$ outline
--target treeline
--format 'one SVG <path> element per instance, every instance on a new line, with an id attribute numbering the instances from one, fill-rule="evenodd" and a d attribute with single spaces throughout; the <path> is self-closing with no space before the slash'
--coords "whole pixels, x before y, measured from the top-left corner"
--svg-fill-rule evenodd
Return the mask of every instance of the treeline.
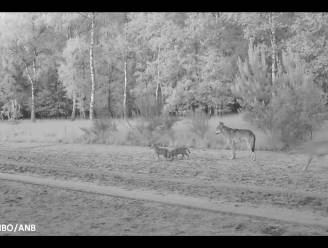
<path id="1" fill-rule="evenodd" d="M 326 101 L 325 94 L 328 90 L 327 74 L 328 56 L 327 38 L 328 30 L 327 13 L 284 13 L 0 13 L 0 76 L 0 103 L 2 118 L 72 118 L 117 117 L 148 116 L 165 112 L 173 114 L 182 114 L 186 112 L 200 110 L 212 115 L 228 112 L 235 112 L 241 107 L 253 114 L 250 119 L 259 118 L 263 121 L 256 124 L 267 130 L 270 121 L 259 115 L 263 112 L 270 116 L 267 110 L 276 111 L 280 108 L 275 97 L 286 91 L 285 86 L 292 87 L 292 82 L 303 79 L 318 90 L 320 104 Z M 284 99 L 291 99 L 294 91 Z M 277 128 L 271 123 L 270 129 Z"/>

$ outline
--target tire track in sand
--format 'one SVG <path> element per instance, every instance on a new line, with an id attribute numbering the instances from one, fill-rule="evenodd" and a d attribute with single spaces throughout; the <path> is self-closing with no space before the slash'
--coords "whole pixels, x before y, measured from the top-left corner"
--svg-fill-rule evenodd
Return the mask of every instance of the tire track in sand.
<path id="1" fill-rule="evenodd" d="M 112 196 L 117 197 L 132 199 L 142 200 L 197 209 L 214 212 L 218 212 L 239 215 L 277 220 L 285 222 L 297 223 L 305 225 L 311 225 L 328 227 L 328 217 L 316 215 L 311 212 L 290 210 L 276 207 L 255 207 L 243 206 L 243 204 L 228 203 L 216 201 L 212 201 L 207 199 L 191 197 L 175 194 L 161 194 L 155 191 L 149 190 L 128 190 L 117 187 L 96 185 L 92 183 L 83 182 L 75 182 L 60 180 L 58 180 L 13 174 L 0 173 L 0 180 L 14 181 L 24 183 L 58 188 L 62 188 L 75 191 Z"/>

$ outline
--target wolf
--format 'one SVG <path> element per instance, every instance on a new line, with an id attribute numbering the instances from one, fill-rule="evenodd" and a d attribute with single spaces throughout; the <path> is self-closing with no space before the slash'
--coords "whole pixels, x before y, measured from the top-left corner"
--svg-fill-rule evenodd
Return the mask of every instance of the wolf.
<path id="1" fill-rule="evenodd" d="M 159 147 L 158 145 L 154 144 L 150 144 L 150 148 L 153 149 L 159 160 L 159 156 L 161 155 L 167 159 L 168 158 L 170 158 L 170 151 L 166 148 Z"/>
<path id="2" fill-rule="evenodd" d="M 302 150 L 303 150 L 304 153 L 308 155 L 308 159 L 306 164 L 303 169 L 303 171 L 306 171 L 310 165 L 313 158 L 318 157 L 322 157 L 326 155 L 328 155 L 328 140 L 324 140 L 326 141 L 321 141 L 311 142 L 305 145 Z"/>
<path id="3" fill-rule="evenodd" d="M 231 159 L 235 159 L 236 158 L 235 145 L 236 142 L 241 140 L 245 140 L 249 148 L 251 154 L 250 155 L 252 160 L 254 161 L 256 160 L 255 149 L 255 145 L 256 137 L 254 133 L 250 130 L 246 129 L 235 129 L 225 126 L 223 122 L 219 122 L 219 124 L 216 128 L 216 135 L 220 134 L 224 136 L 225 138 L 229 143 L 232 150 L 232 154 Z"/>
<path id="4" fill-rule="evenodd" d="M 170 149 L 169 156 L 172 160 L 173 158 L 178 156 L 180 154 L 182 155 L 182 159 L 183 157 L 184 159 L 185 155 L 189 158 L 190 151 L 187 147 L 183 146 L 175 148 L 171 150 Z"/>

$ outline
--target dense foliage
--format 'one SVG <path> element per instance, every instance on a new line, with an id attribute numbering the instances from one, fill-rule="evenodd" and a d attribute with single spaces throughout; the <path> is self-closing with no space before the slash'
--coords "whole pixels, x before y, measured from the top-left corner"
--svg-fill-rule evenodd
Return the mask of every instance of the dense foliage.
<path id="1" fill-rule="evenodd" d="M 328 15 L 324 13 L 140 13 L 0 13 L 0 108 L 13 101 L 19 104 L 20 117 L 29 118 L 88 118 L 90 109 L 95 113 L 95 117 L 129 117 L 141 115 L 148 117 L 165 112 L 176 115 L 181 115 L 198 110 L 210 115 L 239 111 L 239 103 L 250 115 L 250 120 L 265 131 L 278 132 L 284 137 L 292 132 L 282 130 L 280 126 L 297 125 L 282 117 L 302 113 L 292 118 L 299 125 L 312 126 L 324 115 L 326 102 L 328 67 Z M 280 118 L 274 118 L 279 113 Z"/>

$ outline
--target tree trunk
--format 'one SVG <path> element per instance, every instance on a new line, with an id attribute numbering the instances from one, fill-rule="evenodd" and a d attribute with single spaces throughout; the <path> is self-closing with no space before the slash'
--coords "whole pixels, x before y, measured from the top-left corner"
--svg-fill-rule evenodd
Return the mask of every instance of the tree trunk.
<path id="1" fill-rule="evenodd" d="M 127 61 L 128 49 L 127 44 L 128 40 L 127 39 L 127 23 L 125 23 L 124 31 L 125 33 L 125 43 L 124 60 L 124 85 L 123 102 L 123 116 L 125 120 L 128 116 L 127 103 Z"/>
<path id="2" fill-rule="evenodd" d="M 94 38 L 95 20 L 95 13 L 92 13 L 91 30 L 90 49 L 90 66 L 91 82 L 91 86 L 90 105 L 90 109 L 89 116 L 90 120 L 93 120 L 94 116 L 94 111 L 95 93 L 95 79 L 94 60 L 94 56 L 93 52 L 94 44 Z"/>
<path id="3" fill-rule="evenodd" d="M 35 96 L 34 92 L 35 92 L 36 74 L 36 62 L 34 58 L 33 63 L 33 77 L 32 90 L 31 88 L 32 92 L 32 97 L 31 101 L 32 99 L 31 112 L 31 119 L 34 123 L 35 119 Z"/>
<path id="4" fill-rule="evenodd" d="M 271 38 L 272 56 L 271 54 L 272 60 L 271 70 L 272 78 L 272 85 L 275 85 L 276 77 L 276 51 L 277 47 L 275 33 L 275 24 L 274 20 L 273 13 L 270 13 L 269 16 L 270 25 L 271 33 Z"/>
<path id="5" fill-rule="evenodd" d="M 107 100 L 107 107 L 109 116 L 112 117 L 111 106 L 111 96 L 110 98 L 111 90 L 110 91 L 111 76 L 112 72 L 111 65 L 108 65 L 108 85 Z"/>
<path id="6" fill-rule="evenodd" d="M 160 63 L 160 59 L 159 61 L 160 55 L 160 46 L 158 49 L 157 67 L 157 79 L 156 96 L 157 113 L 159 115 L 160 115 L 162 110 L 162 93 L 160 79 L 160 69 L 159 71 Z"/>
<path id="7" fill-rule="evenodd" d="M 34 101 L 35 103 L 34 90 L 34 78 L 33 80 L 28 70 L 28 68 L 26 65 L 25 69 L 29 80 L 31 84 L 31 119 L 34 123 L 35 119 L 35 106 Z M 34 62 L 33 64 L 35 64 Z M 35 79 L 35 76 L 34 77 Z"/>
<path id="8" fill-rule="evenodd" d="M 123 103 L 123 112 L 124 118 L 127 118 L 127 60 L 125 55 L 124 66 L 124 94 L 123 98 L 124 96 Z"/>
<path id="9" fill-rule="evenodd" d="M 74 91 L 73 96 L 73 105 L 72 109 L 71 120 L 74 121 L 76 116 L 76 95 Z"/>
<path id="10" fill-rule="evenodd" d="M 162 98 L 162 94 L 161 85 L 159 84 L 157 85 L 156 94 L 156 98 L 157 110 L 157 114 L 160 115 L 162 111 L 163 102 Z"/>
<path id="11" fill-rule="evenodd" d="M 31 97 L 31 119 L 34 123 L 35 121 L 35 103 L 34 88 L 34 83 L 32 80 L 31 85 L 31 94 L 32 92 Z"/>
<path id="12" fill-rule="evenodd" d="M 84 107 L 84 103 L 85 97 L 81 96 L 79 101 L 80 103 L 80 114 L 82 118 L 82 119 L 86 119 L 85 109 Z"/>

